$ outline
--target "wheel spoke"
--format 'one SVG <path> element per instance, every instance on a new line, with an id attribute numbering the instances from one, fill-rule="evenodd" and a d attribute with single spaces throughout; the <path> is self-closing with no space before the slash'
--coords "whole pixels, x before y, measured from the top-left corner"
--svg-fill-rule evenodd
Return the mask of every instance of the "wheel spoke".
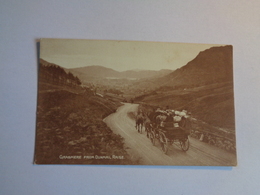
<path id="1" fill-rule="evenodd" d="M 187 151 L 189 148 L 189 139 L 187 138 L 185 139 L 180 140 L 180 144 L 183 151 Z"/>
<path id="2" fill-rule="evenodd" d="M 159 137 L 161 145 L 162 151 L 166 154 L 168 150 L 168 142 L 166 137 L 164 133 L 162 132 L 160 132 Z"/>

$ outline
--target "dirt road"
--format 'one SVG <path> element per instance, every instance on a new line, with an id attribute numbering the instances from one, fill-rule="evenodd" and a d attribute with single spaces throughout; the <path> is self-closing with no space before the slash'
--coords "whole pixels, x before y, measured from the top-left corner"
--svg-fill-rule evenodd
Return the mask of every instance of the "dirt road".
<path id="1" fill-rule="evenodd" d="M 125 138 L 125 142 L 128 152 L 133 160 L 138 160 L 138 164 L 143 165 L 184 165 L 217 166 L 232 166 L 236 165 L 236 155 L 221 149 L 199 141 L 193 138 L 189 138 L 190 142 L 190 147 L 187 152 L 183 152 L 179 146 L 177 145 L 170 146 L 167 155 L 162 152 L 160 145 L 157 139 L 154 147 L 150 140 L 146 136 L 144 130 L 142 134 L 138 133 L 135 127 L 135 121 L 128 117 L 127 112 L 136 112 L 139 104 L 129 104 L 127 103 L 119 108 L 118 108 L 117 112 L 110 115 L 106 118 L 104 120 L 107 124 L 115 133 L 120 135 Z"/>

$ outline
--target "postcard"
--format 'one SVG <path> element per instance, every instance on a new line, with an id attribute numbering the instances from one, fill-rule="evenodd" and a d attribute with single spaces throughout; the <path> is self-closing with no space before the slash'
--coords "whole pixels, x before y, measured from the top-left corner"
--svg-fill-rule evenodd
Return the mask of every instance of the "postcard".
<path id="1" fill-rule="evenodd" d="M 34 164 L 74 164 L 97 165 L 137 165 L 200 166 L 237 166 L 233 73 L 233 45 L 136 41 L 58 39 L 40 39 L 40 46 L 36 132 Z"/>

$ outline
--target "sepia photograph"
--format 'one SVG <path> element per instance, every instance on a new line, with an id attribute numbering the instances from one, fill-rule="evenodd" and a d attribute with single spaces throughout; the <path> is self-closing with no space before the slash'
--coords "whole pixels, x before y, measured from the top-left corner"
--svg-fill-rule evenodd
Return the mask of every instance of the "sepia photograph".
<path id="1" fill-rule="evenodd" d="M 237 166 L 234 95 L 233 70 L 233 45 L 215 44 L 185 43 L 134 41 L 100 40 L 62 39 L 45 39 L 40 40 L 38 67 L 38 94 L 34 164 L 71 164 L 104 165 L 201 166 Z"/>
<path id="2" fill-rule="evenodd" d="M 260 194 L 260 169 L 259 165 L 260 131 L 260 57 L 259 53 L 260 37 L 260 1 L 189 1 L 120 1 L 116 0 L 42 1 L 25 0 L 27 1 L 2 1 L 0 5 L 0 23 L 1 95 L 0 108 L 1 112 L 0 147 L 1 158 L 0 179 L 0 194 L 15 195 L 61 195 L 65 194 L 88 195 L 151 195 L 155 194 L 192 195 L 255 195 Z"/>

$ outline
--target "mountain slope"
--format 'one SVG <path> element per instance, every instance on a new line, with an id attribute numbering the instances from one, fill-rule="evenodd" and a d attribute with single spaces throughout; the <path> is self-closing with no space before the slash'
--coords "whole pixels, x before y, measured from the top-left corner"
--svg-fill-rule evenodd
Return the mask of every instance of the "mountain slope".
<path id="1" fill-rule="evenodd" d="M 235 130 L 234 102 L 233 81 L 232 54 L 232 46 L 222 46 L 220 47 L 214 47 L 201 52 L 191 61 L 186 65 L 170 74 L 152 81 L 150 82 L 150 86 L 154 86 L 154 91 L 150 90 L 149 93 L 138 96 L 135 101 L 146 103 L 150 105 L 163 107 L 168 106 L 173 109 L 180 110 L 184 109 L 192 112 L 194 117 L 215 126 L 232 129 Z"/>
<path id="2" fill-rule="evenodd" d="M 166 76 L 162 79 L 158 80 L 162 85 L 173 86 L 199 86 L 219 82 L 228 82 L 233 81 L 232 55 L 232 46 L 228 45 L 228 46 L 217 47 L 213 47 L 199 53 L 196 58 L 195 58 L 184 66 L 170 74 Z"/>
<path id="3" fill-rule="evenodd" d="M 56 90 L 60 89 L 65 90 L 77 92 L 79 92 L 83 90 L 80 85 L 81 85 L 81 81 L 79 79 L 66 69 L 56 64 L 52 63 L 50 63 L 40 58 L 39 63 L 39 80 L 38 89 L 40 92 L 48 90 Z"/>

